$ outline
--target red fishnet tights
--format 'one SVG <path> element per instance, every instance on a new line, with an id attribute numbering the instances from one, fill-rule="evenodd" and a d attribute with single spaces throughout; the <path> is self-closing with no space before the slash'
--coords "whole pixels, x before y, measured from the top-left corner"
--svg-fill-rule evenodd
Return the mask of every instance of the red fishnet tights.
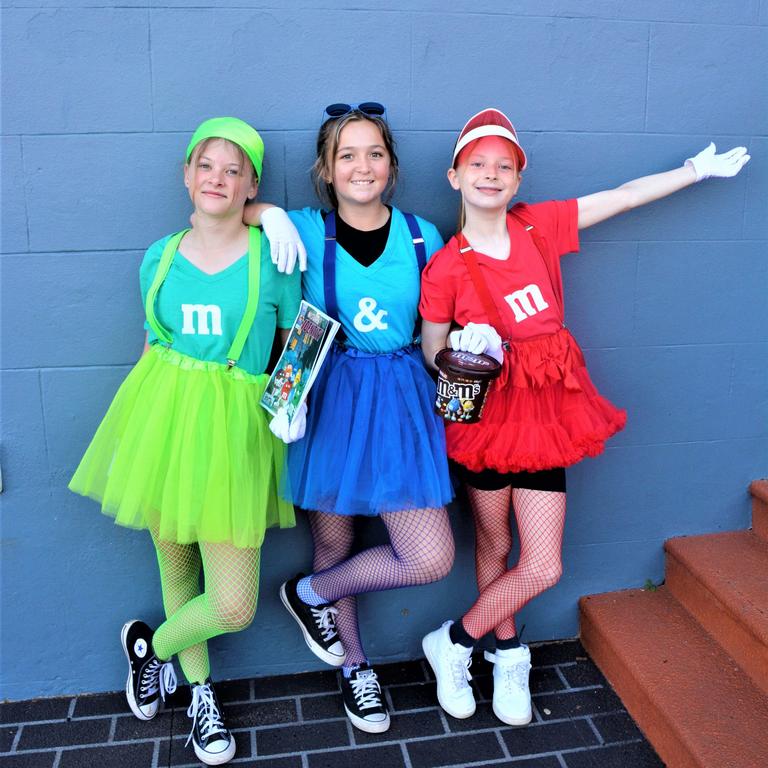
<path id="1" fill-rule="evenodd" d="M 478 639 L 492 630 L 498 639 L 508 639 L 517 634 L 513 615 L 534 597 L 558 582 L 562 572 L 561 551 L 566 505 L 566 493 L 507 488 L 497 491 L 484 491 L 467 486 L 467 491 L 474 518 L 476 537 L 476 574 L 480 596 L 461 621 L 468 634 Z M 512 535 L 509 518 L 510 498 L 515 513 L 520 539 L 520 557 L 514 568 L 508 569 L 507 562 L 512 546 Z"/>

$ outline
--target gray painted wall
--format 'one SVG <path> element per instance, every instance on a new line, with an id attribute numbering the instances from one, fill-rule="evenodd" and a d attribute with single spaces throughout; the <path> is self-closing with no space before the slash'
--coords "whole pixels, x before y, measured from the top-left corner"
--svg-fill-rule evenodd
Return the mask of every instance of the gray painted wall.
<path id="1" fill-rule="evenodd" d="M 183 148 L 196 124 L 208 116 L 235 113 L 263 130 L 267 151 L 262 197 L 291 208 L 314 203 L 307 176 L 323 106 L 330 101 L 377 99 L 385 102 L 398 139 L 404 175 L 396 203 L 435 221 L 450 236 L 458 203 L 443 177 L 456 132 L 468 115 L 490 104 L 510 113 L 530 158 L 520 198 L 532 201 L 583 194 L 677 165 L 713 138 L 721 149 L 747 143 L 754 159 L 736 180 L 709 182 L 585 232 L 582 253 L 565 258 L 567 315 L 602 392 L 629 410 L 629 424 L 601 457 L 570 470 L 564 577 L 559 585 L 523 611 L 528 640 L 575 636 L 578 595 L 636 585 L 663 578 L 662 540 L 670 536 L 748 526 L 747 484 L 768 466 L 766 193 L 768 188 L 767 0 L 608 2 L 604 0 L 474 1 L 445 13 L 445 2 L 342 0 L 273 3 L 248 0 L 134 2 L 29 0 L 2 4 L 2 496 L 2 699 L 121 688 L 124 674 L 118 629 L 131 616 L 157 623 L 162 616 L 158 579 L 149 535 L 116 528 L 91 502 L 68 493 L 66 483 L 121 380 L 140 353 L 143 335 L 137 269 L 147 244 L 184 225 L 190 209 L 180 177 Z M 265 551 L 259 613 L 252 629 L 211 643 L 215 678 L 295 672 L 319 667 L 275 597 L 279 582 L 310 562 L 310 540 L 303 519 L 296 530 L 271 533 Z M 362 598 L 363 635 L 374 661 L 417 657 L 421 634 L 468 605 L 474 596 L 471 525 L 465 510 L 451 509 L 460 551 L 452 574 L 439 584 Z M 378 540 L 382 532 L 372 523 L 362 526 L 367 541 Z"/>

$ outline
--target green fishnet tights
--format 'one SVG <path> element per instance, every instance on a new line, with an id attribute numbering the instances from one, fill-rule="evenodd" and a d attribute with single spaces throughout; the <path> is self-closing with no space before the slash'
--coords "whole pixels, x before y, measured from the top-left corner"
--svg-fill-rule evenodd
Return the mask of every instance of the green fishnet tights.
<path id="1" fill-rule="evenodd" d="M 255 616 L 259 583 L 260 549 L 241 549 L 229 544 L 202 543 L 186 545 L 160 540 L 156 530 L 151 530 L 152 537 L 156 548 L 160 572 L 164 606 L 167 619 L 156 629 L 153 640 L 153 648 L 159 659 L 168 660 L 176 653 L 185 676 L 191 684 L 204 682 L 210 674 L 210 668 L 206 641 L 218 635 L 242 630 L 249 626 Z M 205 592 L 200 591 L 201 564 L 204 578 Z"/>

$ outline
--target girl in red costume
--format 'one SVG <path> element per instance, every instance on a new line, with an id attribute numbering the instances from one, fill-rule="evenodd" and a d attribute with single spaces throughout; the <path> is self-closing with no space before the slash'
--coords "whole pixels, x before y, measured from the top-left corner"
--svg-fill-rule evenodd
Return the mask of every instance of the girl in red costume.
<path id="1" fill-rule="evenodd" d="M 566 505 L 565 467 L 603 451 L 605 441 L 624 426 L 627 415 L 599 394 L 589 376 L 580 348 L 564 324 L 563 296 L 559 257 L 579 249 L 578 231 L 618 214 L 666 196 L 707 177 L 734 177 L 749 159 L 743 146 L 717 156 L 713 144 L 674 170 L 633 180 L 614 189 L 569 200 L 507 207 L 518 190 L 527 159 L 510 120 L 496 109 L 486 109 L 469 119 L 457 141 L 447 179 L 462 196 L 462 229 L 428 264 L 422 276 L 422 345 L 427 362 L 443 347 L 490 355 L 502 363 L 502 373 L 490 390 L 480 422 L 474 424 L 446 423 L 447 450 L 456 472 L 466 486 L 476 529 L 476 572 L 480 597 L 458 622 L 448 621 L 423 639 L 423 648 L 436 676 L 438 701 L 449 714 L 463 719 L 476 711 L 468 671 L 472 649 L 487 632 L 495 632 L 496 652 L 485 656 L 494 663 L 493 709 L 499 720 L 521 726 L 532 719 L 528 677 L 531 653 L 518 640 L 514 616 L 528 601 L 557 582 L 561 573 L 561 547 Z M 506 564 L 512 545 L 509 508 L 514 510 L 520 537 L 520 558 L 511 570 Z"/>

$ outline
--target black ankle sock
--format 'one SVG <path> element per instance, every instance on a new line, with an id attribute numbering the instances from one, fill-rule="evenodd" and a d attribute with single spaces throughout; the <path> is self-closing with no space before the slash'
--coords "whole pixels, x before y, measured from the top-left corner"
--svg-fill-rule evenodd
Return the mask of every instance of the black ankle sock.
<path id="1" fill-rule="evenodd" d="M 505 650 L 517 648 L 521 647 L 521 643 L 517 634 L 512 637 L 507 639 L 502 639 L 496 638 L 496 650 Z"/>
<path id="2" fill-rule="evenodd" d="M 449 635 L 452 643 L 461 645 L 467 648 L 473 648 L 477 641 L 477 639 L 468 634 L 460 619 L 452 624 L 449 629 Z"/>

